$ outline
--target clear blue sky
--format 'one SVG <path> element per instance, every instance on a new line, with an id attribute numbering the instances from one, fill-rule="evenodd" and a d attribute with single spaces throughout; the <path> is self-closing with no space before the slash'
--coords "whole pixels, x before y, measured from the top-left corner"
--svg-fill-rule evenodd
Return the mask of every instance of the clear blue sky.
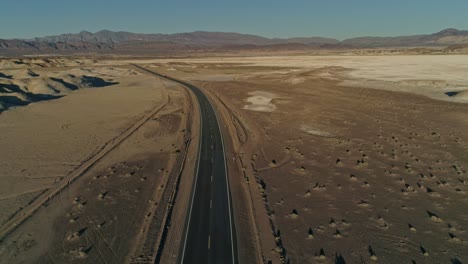
<path id="1" fill-rule="evenodd" d="M 340 39 L 357 36 L 389 36 L 436 32 L 442 29 L 450 27 L 461 29 L 468 29 L 468 0 L 309 0 L 233 0 L 229 1 L 213 0 L 108 0 L 6 0 L 0 6 L 0 38 L 25 38 L 64 33 L 76 33 L 82 30 L 94 32 L 103 29 L 144 33 L 166 33 L 187 32 L 199 30 L 210 31 L 221 31 L 247 33 L 271 37 L 316 36 L 332 37 Z"/>

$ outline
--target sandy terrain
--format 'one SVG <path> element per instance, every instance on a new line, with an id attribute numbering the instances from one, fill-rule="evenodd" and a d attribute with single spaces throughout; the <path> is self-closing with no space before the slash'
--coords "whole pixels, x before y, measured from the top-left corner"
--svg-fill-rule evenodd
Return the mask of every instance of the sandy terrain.
<path id="1" fill-rule="evenodd" d="M 238 249 L 242 263 L 393 263 L 463 263 L 467 261 L 468 221 L 466 195 L 468 191 L 468 99 L 467 55 L 422 56 L 307 56 L 233 57 L 194 59 L 29 59 L 0 61 L 0 96 L 14 96 L 29 104 L 4 104 L 0 119 L 1 180 L 0 215 L 1 231 L 14 219 L 24 219 L 35 205 L 38 209 L 0 243 L 0 263 L 96 263 L 147 262 L 155 257 L 163 226 L 167 226 L 167 205 L 173 202 L 175 190 L 179 189 L 165 245 L 160 253 L 165 263 L 175 263 L 180 245 L 197 144 L 186 144 L 188 137 L 195 141 L 198 135 L 190 125 L 197 120 L 192 99 L 183 89 L 139 71 L 129 64 L 137 63 L 161 73 L 192 82 L 206 91 L 219 112 L 226 141 L 228 165 L 238 238 Z M 36 94 L 57 97 L 46 100 L 34 100 Z"/>
<path id="2" fill-rule="evenodd" d="M 345 82 L 344 85 L 400 91 L 408 91 L 429 96 L 433 98 L 461 102 L 455 97 L 450 97 L 446 93 L 468 90 L 468 75 L 464 74 L 468 71 L 468 55 L 442 55 L 438 56 L 422 55 L 376 56 L 357 56 L 353 55 L 341 56 L 296 56 L 233 57 L 159 60 L 144 60 L 139 63 L 178 63 L 177 70 L 184 73 L 197 72 L 197 68 L 208 67 L 204 64 L 215 66 L 204 70 L 210 76 L 205 76 L 205 80 L 222 81 L 228 78 L 239 78 L 231 67 L 223 67 L 224 63 L 234 64 L 247 67 L 257 66 L 264 67 L 277 67 L 276 75 L 284 75 L 286 83 L 296 84 L 304 81 L 304 76 L 311 73 L 315 75 L 314 70 L 320 69 L 320 76 L 329 79 L 339 79 Z M 260 78 L 262 74 L 254 70 L 243 74 L 241 78 L 247 76 L 256 76 Z M 337 69 L 343 69 L 342 73 L 338 74 Z M 193 76 L 194 80 L 202 77 Z M 296 73 L 291 76 L 291 70 Z M 175 73 L 174 68 L 170 72 Z"/>
<path id="3" fill-rule="evenodd" d="M 440 89 L 438 80 L 459 87 L 465 87 L 468 83 L 462 73 L 468 66 L 464 57 L 421 58 L 417 57 L 378 58 L 383 64 L 379 67 L 371 63 L 375 58 L 317 58 L 311 63 L 293 64 L 300 58 L 286 58 L 281 61 L 281 67 L 275 68 L 271 58 L 254 59 L 254 65 L 222 64 L 231 59 L 206 63 L 187 61 L 191 67 L 185 64 L 166 66 L 160 65 L 159 70 L 181 78 L 190 79 L 210 92 L 220 108 L 226 109 L 228 123 L 232 123 L 231 135 L 239 145 L 236 158 L 240 159 L 247 174 L 243 188 L 251 188 L 262 253 L 264 261 L 281 262 L 275 254 L 292 263 L 352 263 L 369 262 L 394 263 L 404 260 L 411 263 L 458 263 L 466 260 L 466 232 L 468 217 L 463 210 L 468 207 L 465 197 L 467 192 L 468 144 L 467 130 L 468 104 L 449 102 L 454 99 L 446 95 L 432 96 L 433 91 Z M 409 83 L 402 92 L 389 91 L 403 81 Z M 368 90 L 369 83 L 381 84 L 393 80 L 397 81 L 393 87 L 377 85 Z M 397 73 L 403 62 L 410 59 L 417 62 Z M 351 65 L 350 60 L 361 60 L 350 68 L 343 68 L 343 64 Z M 365 71 L 373 71 L 372 79 L 365 79 Z M 268 242 L 269 236 L 276 241 L 276 249 Z M 437 101 L 415 93 L 442 99 Z M 429 75 L 437 70 L 439 75 Z M 421 66 L 429 60 L 429 66 Z M 252 63 L 253 58 L 244 58 Z M 463 97 L 464 91 L 456 95 Z M 238 63 L 243 59 L 231 60 Z"/>
<path id="4" fill-rule="evenodd" d="M 34 196 L 42 192 L 63 177 L 90 156 L 98 152 L 101 146 L 118 135 L 119 131 L 128 126 L 134 117 L 150 110 L 154 104 L 162 103 L 161 91 L 157 88 L 149 88 L 140 92 L 135 92 L 133 96 L 125 97 L 128 93 L 125 87 L 128 83 L 118 87 L 83 90 L 75 91 L 72 97 L 67 97 L 45 103 L 37 103 L 2 113 L 2 136 L 0 140 L 1 148 L 8 150 L 8 155 L 1 159 L 1 171 L 2 183 L 1 187 L 2 203 L 10 205 L 12 201 L 19 201 L 18 195 Z M 12 214 L 7 209 L 2 210 L 1 224 Z M 147 101 L 135 107 L 135 103 L 140 102 L 145 99 Z M 21 204 L 16 208 L 9 208 L 15 211 L 25 204 Z M 153 94 L 153 98 L 146 96 L 148 92 Z M 147 80 L 148 85 L 153 80 Z"/>
<path id="5" fill-rule="evenodd" d="M 76 85 L 77 89 L 70 90 L 60 89 L 60 98 L 38 102 L 31 100 L 27 106 L 13 106 L 0 114 L 2 135 L 0 139 L 1 159 L 0 178 L 1 182 L 0 215 L 2 238 L 0 249 L 0 263 L 117 263 L 139 257 L 133 254 L 141 254 L 152 259 L 161 228 L 152 233 L 153 226 L 164 223 L 167 203 L 158 203 L 171 195 L 179 169 L 178 157 L 184 155 L 183 139 L 189 122 L 185 113 L 191 106 L 183 89 L 128 67 L 98 67 L 90 64 L 85 67 L 40 67 L 28 65 L 23 69 L 4 68 L 0 71 L 8 77 L 7 81 L 15 82 L 21 90 L 31 94 L 46 94 L 44 90 L 37 92 L 32 88 L 49 87 L 52 78 L 64 80 L 69 84 Z M 151 248 L 150 252 L 143 251 L 136 241 L 144 241 L 147 235 L 155 238 L 147 243 Z M 80 76 L 89 76 L 104 83 L 86 83 Z M 10 234 L 12 223 L 23 223 Z M 76 82 L 66 78 L 71 75 L 75 76 Z M 47 94 L 57 94 L 49 90 Z"/>

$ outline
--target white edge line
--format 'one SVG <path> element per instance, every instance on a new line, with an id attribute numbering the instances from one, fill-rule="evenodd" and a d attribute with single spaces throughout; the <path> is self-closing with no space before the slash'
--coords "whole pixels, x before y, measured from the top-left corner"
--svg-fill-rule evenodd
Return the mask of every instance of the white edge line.
<path id="1" fill-rule="evenodd" d="M 198 160 L 197 164 L 195 181 L 195 185 L 193 188 L 191 203 L 189 215 L 187 228 L 184 241 L 184 245 L 182 254 L 181 259 L 181 263 L 183 263 L 187 241 L 190 225 L 191 215 L 193 206 L 194 198 L 198 181 L 198 176 L 199 168 L 201 157 L 201 145 L 203 133 L 202 126 L 203 120 L 201 108 L 201 104 L 197 98 L 198 110 L 199 108 L 200 124 L 200 129 L 199 145 Z M 190 90 L 189 88 L 184 85 L 182 85 Z M 196 95 L 191 91 L 194 95 L 196 98 Z"/>
<path id="2" fill-rule="evenodd" d="M 185 235 L 184 244 L 183 250 L 181 258 L 181 263 L 183 263 L 187 241 L 190 225 L 191 215 L 193 207 L 193 203 L 197 185 L 198 181 L 198 176 L 199 168 L 201 157 L 201 145 L 203 133 L 202 127 L 203 119 L 201 108 L 201 105 L 197 97 L 197 102 L 199 111 L 200 121 L 200 127 L 199 132 L 200 130 L 199 145 L 198 158 L 195 179 L 195 185 L 193 188 L 191 203 L 190 207 L 189 216 L 186 233 Z M 188 87 L 187 86 L 177 82 L 176 83 L 186 88 L 191 91 L 196 98 L 196 94 Z M 135 66 L 151 73 L 153 73 L 152 72 L 146 69 L 135 64 Z M 167 79 L 157 74 L 158 77 L 163 79 Z M 232 239 L 232 230 L 231 232 L 231 241 Z M 224 144 L 223 146 L 223 154 L 224 152 Z M 208 101 L 211 107 L 211 104 L 208 99 Z M 172 80 L 168 80 L 170 81 L 175 82 Z M 218 126 L 219 128 L 219 124 L 218 122 Z M 215 114 L 216 116 L 216 111 Z"/>
<path id="3" fill-rule="evenodd" d="M 228 175 L 226 155 L 225 154 L 224 139 L 223 134 L 221 130 L 217 112 L 215 110 L 210 101 L 209 99 L 208 101 L 215 114 L 216 119 L 218 124 L 218 128 L 221 136 L 221 140 L 223 151 L 224 162 L 225 170 L 225 174 L 227 185 L 226 184 L 227 190 L 228 201 L 229 211 L 229 221 L 230 225 L 231 245 L 232 254 L 233 260 L 232 258 L 232 263 L 235 264 L 235 260 L 236 258 L 234 254 L 234 245 L 232 229 L 231 205 L 230 196 L 230 187 Z"/>

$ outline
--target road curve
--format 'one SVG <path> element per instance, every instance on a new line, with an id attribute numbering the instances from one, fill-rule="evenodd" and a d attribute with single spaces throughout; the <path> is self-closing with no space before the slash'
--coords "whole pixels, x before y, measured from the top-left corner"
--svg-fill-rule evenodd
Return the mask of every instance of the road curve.
<path id="1" fill-rule="evenodd" d="M 179 255 L 178 262 L 183 264 L 190 263 L 238 263 L 236 237 L 227 171 L 223 140 L 216 113 L 207 97 L 198 87 L 177 79 L 137 66 L 137 67 L 160 77 L 177 83 L 192 91 L 195 95 L 199 103 L 201 119 L 200 142 L 197 167 L 193 183 L 191 200 L 188 209 L 182 247 Z"/>

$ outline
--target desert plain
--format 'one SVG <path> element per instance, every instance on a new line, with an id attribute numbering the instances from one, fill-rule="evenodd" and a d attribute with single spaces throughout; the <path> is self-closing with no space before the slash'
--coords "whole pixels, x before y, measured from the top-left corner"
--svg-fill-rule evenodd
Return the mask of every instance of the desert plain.
<path id="1" fill-rule="evenodd" d="M 0 59 L 0 263 L 176 263 L 182 241 L 182 232 L 193 181 L 199 134 L 198 104 L 191 93 L 179 85 L 151 74 L 140 67 L 197 85 L 207 94 L 219 115 L 225 141 L 240 263 L 465 263 L 468 259 L 468 55 L 356 55 L 351 53 L 336 55 L 218 56 L 198 58 L 65 57 Z"/>

